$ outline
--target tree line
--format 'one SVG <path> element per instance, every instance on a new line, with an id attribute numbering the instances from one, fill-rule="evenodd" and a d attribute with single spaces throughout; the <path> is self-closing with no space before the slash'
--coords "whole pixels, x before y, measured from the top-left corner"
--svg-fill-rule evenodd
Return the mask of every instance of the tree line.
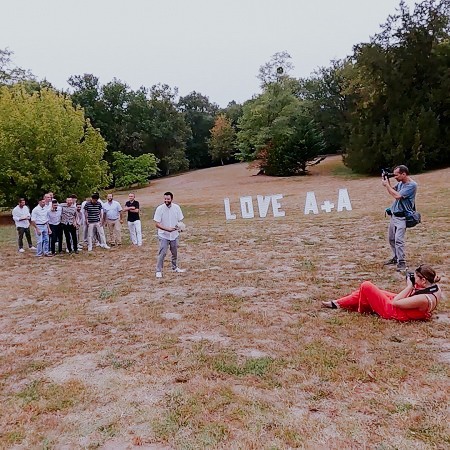
<path id="1" fill-rule="evenodd" d="M 73 75 L 69 79 L 70 91 L 57 91 L 47 80 L 37 81 L 32 73 L 13 65 L 11 51 L 0 49 L 0 204 L 11 205 L 19 195 L 35 200 L 42 191 L 51 190 L 64 197 L 74 191 L 83 196 L 99 188 L 144 184 L 152 177 L 240 161 L 250 161 L 266 175 L 287 176 L 307 173 L 308 166 L 321 160 L 321 155 L 341 153 L 345 164 L 355 172 L 372 174 L 401 162 L 416 171 L 448 166 L 450 161 L 449 137 L 450 129 L 450 49 L 449 18 L 450 2 L 446 0 L 425 0 L 410 10 L 402 0 L 397 10 L 368 42 L 355 45 L 350 56 L 319 69 L 308 78 L 300 79 L 291 76 L 293 65 L 287 52 L 277 53 L 258 70 L 261 92 L 242 104 L 231 101 L 225 109 L 211 102 L 207 96 L 197 92 L 179 97 L 177 89 L 164 84 L 132 90 L 125 82 L 115 79 L 103 85 L 94 74 Z"/>

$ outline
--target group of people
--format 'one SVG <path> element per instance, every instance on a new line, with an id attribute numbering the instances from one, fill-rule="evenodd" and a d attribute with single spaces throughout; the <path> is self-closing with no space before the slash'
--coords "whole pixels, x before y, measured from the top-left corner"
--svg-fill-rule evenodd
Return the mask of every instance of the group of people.
<path id="1" fill-rule="evenodd" d="M 363 282 L 357 290 L 337 300 L 322 302 L 322 307 L 334 309 L 340 308 L 361 313 L 374 313 L 385 319 L 394 319 L 399 321 L 422 320 L 430 319 L 432 313 L 443 296 L 438 283 L 441 279 L 430 265 L 422 264 L 412 272 L 408 272 L 405 254 L 406 216 L 409 211 L 415 210 L 415 201 L 418 184 L 410 177 L 409 169 L 402 164 L 394 168 L 392 176 L 383 176 L 382 185 L 386 188 L 387 192 L 394 200 L 390 208 L 388 208 L 390 219 L 388 230 L 388 239 L 393 256 L 385 262 L 385 266 L 396 266 L 397 271 L 406 273 L 406 286 L 397 294 L 380 289 L 370 281 Z M 397 181 L 396 185 L 392 186 L 390 181 L 391 177 Z"/>
<path id="2" fill-rule="evenodd" d="M 138 247 L 142 246 L 142 230 L 140 216 L 140 206 L 134 193 L 130 193 L 124 207 L 118 201 L 114 200 L 112 193 L 107 194 L 106 201 L 102 202 L 98 193 L 93 193 L 91 197 L 81 203 L 77 203 L 77 195 L 72 195 L 63 202 L 59 202 L 54 198 L 53 193 L 49 192 L 40 198 L 37 206 L 30 212 L 24 198 L 19 199 L 18 205 L 13 209 L 12 214 L 18 232 L 18 250 L 21 254 L 25 252 L 23 243 L 25 235 L 30 250 L 36 250 L 36 257 L 49 257 L 63 253 L 63 234 L 66 242 L 66 252 L 78 254 L 85 243 L 89 252 L 93 250 L 94 245 L 98 245 L 103 248 L 108 249 L 115 245 L 119 246 L 123 243 L 121 229 L 123 221 L 123 213 L 127 212 L 127 222 L 132 244 Z M 156 208 L 154 219 L 158 234 L 159 246 L 156 268 L 156 278 L 162 278 L 164 259 L 169 248 L 172 256 L 171 260 L 172 270 L 177 273 L 182 273 L 186 271 L 177 266 L 180 225 L 184 217 L 180 207 L 172 201 L 174 195 L 168 191 L 164 195 L 164 202 Z M 34 248 L 31 237 L 30 227 L 34 228 L 37 244 Z M 108 244 L 106 238 L 105 227 L 108 235 Z"/>
<path id="3" fill-rule="evenodd" d="M 108 194 L 105 202 L 99 201 L 99 194 L 95 193 L 87 200 L 80 204 L 76 202 L 76 196 L 71 196 L 63 203 L 58 203 L 50 192 L 42 197 L 31 213 L 22 197 L 12 213 L 18 232 L 19 252 L 23 252 L 23 236 L 26 236 L 29 248 L 34 250 L 29 229 L 31 223 L 35 230 L 37 241 L 36 256 L 54 256 L 58 244 L 58 253 L 62 253 L 62 236 L 64 232 L 68 252 L 78 253 L 81 233 L 83 242 L 87 243 L 88 251 L 92 251 L 95 240 L 102 247 L 108 249 L 104 230 L 106 226 L 110 245 L 121 245 L 121 225 L 123 221 L 122 213 L 127 211 L 127 220 L 132 244 L 138 246 L 142 246 L 142 236 L 139 203 L 131 192 L 124 207 L 113 199 L 113 194 Z M 361 313 L 374 313 L 383 318 L 404 321 L 429 319 L 442 296 L 438 283 L 440 279 L 432 267 L 422 264 L 412 273 L 407 272 L 405 252 L 406 212 L 415 208 L 415 200 L 418 184 L 410 177 L 408 168 L 402 164 L 395 168 L 391 177 L 397 181 L 397 185 L 391 186 L 390 177 L 382 176 L 382 184 L 394 201 L 390 209 L 391 216 L 388 231 L 388 239 L 393 255 L 384 265 L 395 265 L 398 272 L 406 272 L 406 287 L 398 294 L 382 290 L 369 281 L 363 282 L 358 290 L 337 300 L 322 302 L 322 307 L 334 309 L 340 308 Z M 173 203 L 173 194 L 167 191 L 164 195 L 164 202 L 156 208 L 153 219 L 157 230 L 159 245 L 156 267 L 156 278 L 162 278 L 164 260 L 169 249 L 171 253 L 171 269 L 178 274 L 185 271 L 178 266 L 178 248 L 179 234 L 182 229 L 184 216 L 179 205 Z"/>

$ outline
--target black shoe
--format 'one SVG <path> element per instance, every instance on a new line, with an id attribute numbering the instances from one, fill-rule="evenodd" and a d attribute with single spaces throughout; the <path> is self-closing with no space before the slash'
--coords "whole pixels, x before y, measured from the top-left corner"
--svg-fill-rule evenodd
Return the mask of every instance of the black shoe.
<path id="1" fill-rule="evenodd" d="M 404 261 L 400 260 L 397 265 L 396 271 L 397 270 L 399 272 L 405 271 L 407 270 L 406 261 Z"/>
<path id="2" fill-rule="evenodd" d="M 385 265 L 396 265 L 397 263 L 398 262 L 396 257 L 394 257 L 390 259 L 383 264 Z"/>

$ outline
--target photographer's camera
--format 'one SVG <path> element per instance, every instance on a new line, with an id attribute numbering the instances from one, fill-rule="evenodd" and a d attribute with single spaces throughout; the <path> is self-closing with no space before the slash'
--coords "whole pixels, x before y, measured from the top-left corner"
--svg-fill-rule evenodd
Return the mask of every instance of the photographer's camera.
<path id="1" fill-rule="evenodd" d="M 391 178 L 392 178 L 396 175 L 393 173 L 389 171 L 391 170 L 387 169 L 381 169 L 382 177 L 385 180 Z"/>
<path id="2" fill-rule="evenodd" d="M 415 276 L 413 272 L 407 272 L 406 274 L 407 280 L 409 277 L 409 279 L 414 286 L 415 282 Z"/>

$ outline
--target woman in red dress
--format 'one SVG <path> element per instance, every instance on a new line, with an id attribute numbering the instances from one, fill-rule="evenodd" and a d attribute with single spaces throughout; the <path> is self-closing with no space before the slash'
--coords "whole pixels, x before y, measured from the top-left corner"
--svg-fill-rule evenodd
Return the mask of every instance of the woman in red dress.
<path id="1" fill-rule="evenodd" d="M 392 319 L 400 321 L 421 320 L 427 320 L 431 318 L 432 311 L 436 308 L 438 302 L 441 298 L 441 291 L 437 283 L 440 279 L 429 265 L 422 264 L 414 271 L 414 285 L 409 275 L 407 277 L 406 286 L 401 292 L 397 294 L 382 290 L 369 281 L 363 282 L 358 290 L 346 296 L 334 301 L 322 302 L 322 307 L 335 309 L 340 308 L 361 313 L 374 313 L 385 319 Z"/>

